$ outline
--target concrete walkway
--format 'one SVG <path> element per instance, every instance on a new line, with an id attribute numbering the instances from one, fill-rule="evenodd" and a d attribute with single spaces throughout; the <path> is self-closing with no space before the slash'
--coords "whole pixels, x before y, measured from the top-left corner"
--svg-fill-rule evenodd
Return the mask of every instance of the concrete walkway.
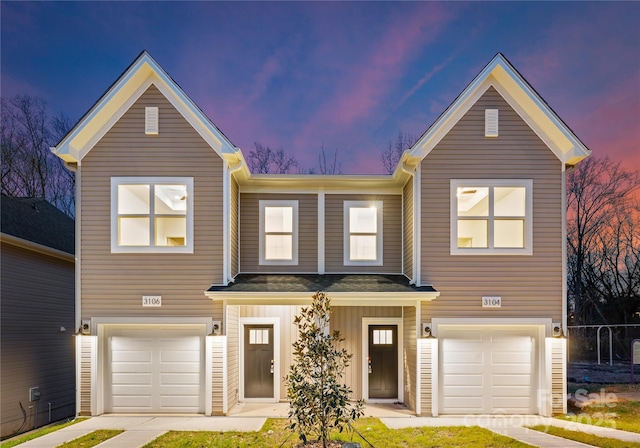
<path id="1" fill-rule="evenodd" d="M 98 448 L 140 448 L 170 430 L 183 431 L 260 431 L 266 420 L 264 412 L 259 416 L 258 406 L 247 405 L 233 416 L 221 417 L 189 416 L 125 416 L 105 415 L 91 418 L 20 445 L 19 448 L 51 448 L 99 429 L 121 429 L 125 432 L 99 445 Z M 409 415 L 402 409 L 391 409 L 382 407 L 368 406 L 366 414 L 380 418 L 385 425 L 392 429 L 413 427 L 470 426 L 479 426 L 537 447 L 554 448 L 570 448 L 589 447 L 590 445 L 571 441 L 528 429 L 524 426 L 553 425 L 605 437 L 617 438 L 624 441 L 640 443 L 640 434 L 556 419 L 536 416 L 507 415 L 503 416 L 469 416 L 417 417 Z M 271 406 L 274 413 L 269 417 L 285 417 L 284 408 L 279 404 Z"/>

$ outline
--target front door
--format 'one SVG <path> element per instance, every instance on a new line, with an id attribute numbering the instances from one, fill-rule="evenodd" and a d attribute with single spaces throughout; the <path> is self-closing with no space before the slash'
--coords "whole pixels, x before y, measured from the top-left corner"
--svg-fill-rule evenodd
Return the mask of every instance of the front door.
<path id="1" fill-rule="evenodd" d="M 388 399 L 398 398 L 398 358 L 397 325 L 369 325 L 368 331 L 369 351 L 368 365 L 369 391 L 368 395 L 370 399 Z"/>
<path id="2" fill-rule="evenodd" d="M 245 398 L 274 398 L 274 336 L 273 325 L 244 325 L 244 394 Z"/>

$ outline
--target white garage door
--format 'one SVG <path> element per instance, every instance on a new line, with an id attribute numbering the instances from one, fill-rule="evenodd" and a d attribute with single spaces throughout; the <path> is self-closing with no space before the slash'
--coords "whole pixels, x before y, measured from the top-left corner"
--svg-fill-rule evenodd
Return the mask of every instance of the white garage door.
<path id="1" fill-rule="evenodd" d="M 439 407 L 442 414 L 501 414 L 505 413 L 524 414 L 536 413 L 537 355 L 538 328 L 531 326 L 512 327 L 484 326 L 439 326 L 438 333 L 440 344 L 440 400 Z"/>
<path id="2" fill-rule="evenodd" d="M 107 327 L 105 335 L 107 342 L 107 374 L 105 380 L 105 412 L 126 413 L 202 413 L 204 409 L 204 393 L 202 389 L 204 382 L 204 346 L 205 326 L 153 326 L 119 326 Z"/>

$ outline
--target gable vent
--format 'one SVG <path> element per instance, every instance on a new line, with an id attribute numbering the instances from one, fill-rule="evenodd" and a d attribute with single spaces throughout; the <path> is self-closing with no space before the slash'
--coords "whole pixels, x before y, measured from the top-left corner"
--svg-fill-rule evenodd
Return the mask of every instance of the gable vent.
<path id="1" fill-rule="evenodd" d="M 145 133 L 148 135 L 158 135 L 158 122 L 159 114 L 158 107 L 145 107 Z"/>
<path id="2" fill-rule="evenodd" d="M 498 137 L 498 109 L 485 109 L 485 137 Z"/>

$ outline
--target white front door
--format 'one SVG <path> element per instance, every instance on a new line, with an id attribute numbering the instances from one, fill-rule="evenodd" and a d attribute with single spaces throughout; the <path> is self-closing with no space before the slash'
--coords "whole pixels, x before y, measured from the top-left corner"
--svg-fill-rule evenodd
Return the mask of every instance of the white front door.
<path id="1" fill-rule="evenodd" d="M 536 413 L 537 370 L 538 328 L 531 326 L 481 326 L 443 325 L 438 327 L 438 337 L 440 345 L 440 371 L 439 375 L 440 393 L 439 409 L 442 414 L 499 414 L 503 413 L 520 414 Z"/>
<path id="2" fill-rule="evenodd" d="M 122 413 L 204 413 L 204 347 L 205 327 L 194 325 L 161 326 L 157 325 L 127 325 L 125 326 L 108 326 L 105 331 L 107 361 L 105 368 L 105 412 Z"/>

